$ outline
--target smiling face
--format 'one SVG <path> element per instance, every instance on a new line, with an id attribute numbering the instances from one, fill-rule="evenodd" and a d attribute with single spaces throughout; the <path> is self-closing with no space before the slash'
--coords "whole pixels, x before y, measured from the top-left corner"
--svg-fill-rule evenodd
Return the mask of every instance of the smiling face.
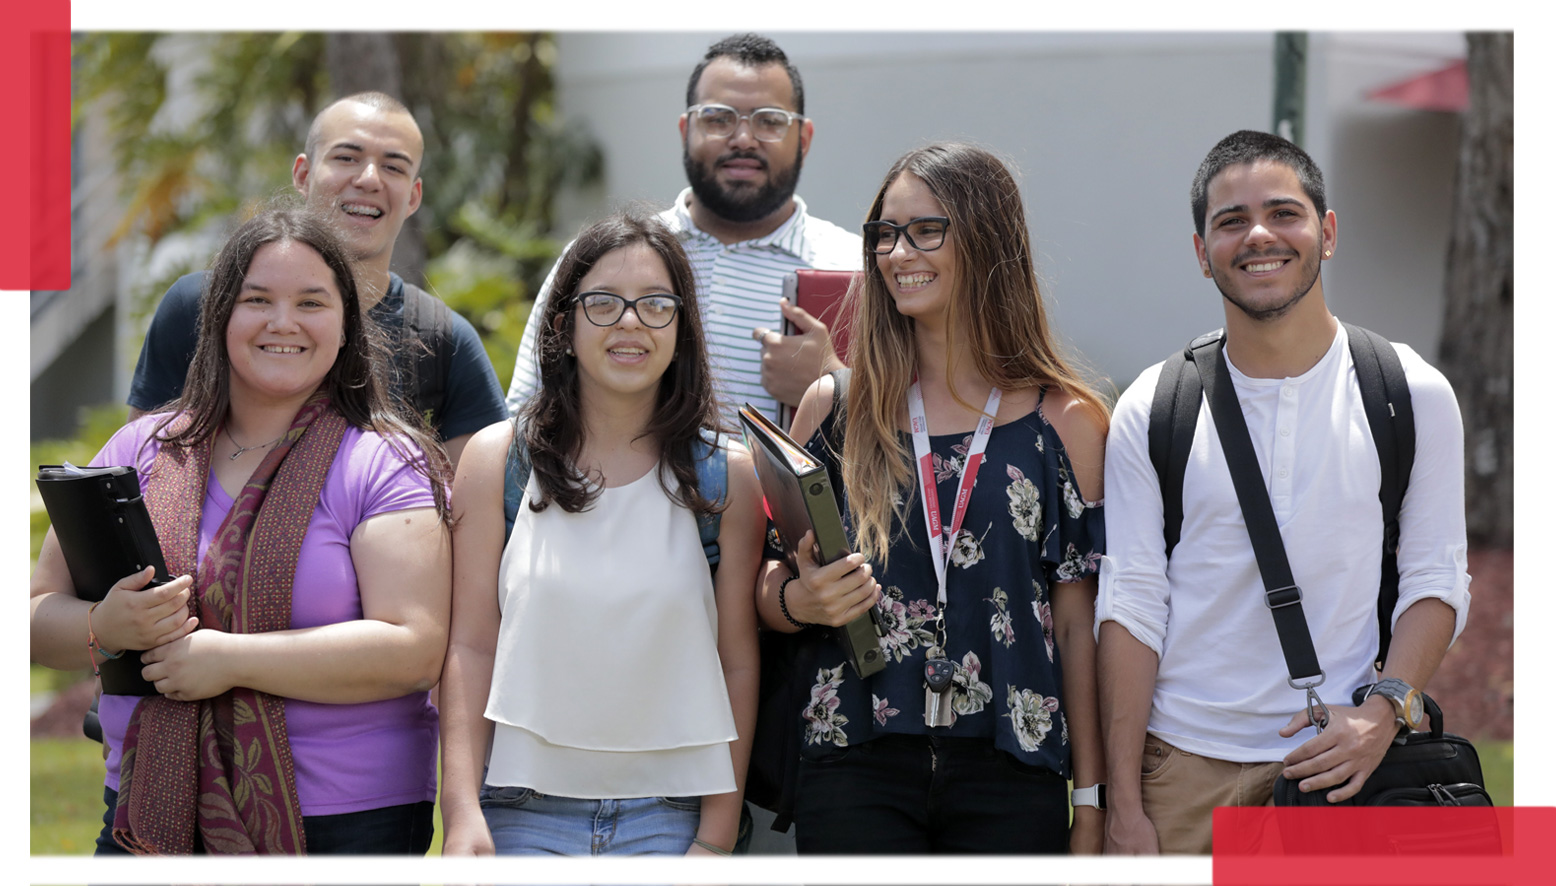
<path id="1" fill-rule="evenodd" d="M 320 384 L 333 365 L 344 340 L 344 306 L 335 276 L 318 252 L 306 244 L 288 240 L 265 243 L 254 254 L 239 290 L 226 329 L 230 396 L 234 402 L 277 403 L 305 400 Z"/>
<path id="2" fill-rule="evenodd" d="M 597 326 L 585 316 L 582 308 L 575 305 L 572 309 L 572 346 L 577 362 L 581 397 L 654 395 L 675 354 L 680 315 L 660 329 L 644 326 L 635 309 L 626 309 L 611 327 Z M 609 292 L 630 300 L 657 294 L 676 295 L 668 269 L 656 250 L 640 241 L 606 252 L 581 279 L 576 292 Z"/>
<path id="3" fill-rule="evenodd" d="M 765 143 L 754 138 L 749 121 L 741 121 L 732 135 L 721 139 L 708 136 L 684 113 L 679 123 L 683 140 L 683 165 L 696 199 L 717 217 L 740 224 L 758 221 L 788 209 L 810 141 L 812 126 L 809 120 L 794 120 L 782 141 Z M 745 115 L 761 107 L 794 111 L 792 85 L 783 64 L 770 64 L 750 68 L 724 56 L 709 63 L 698 81 L 695 102 L 724 104 Z"/>
<path id="4" fill-rule="evenodd" d="M 919 322 L 941 323 L 955 285 L 956 253 L 954 228 L 946 228 L 942 245 L 932 251 L 923 251 L 911 245 L 906 237 L 899 237 L 890 254 L 875 254 L 875 261 L 898 312 Z M 883 197 L 879 220 L 904 225 L 916 218 L 949 215 L 922 180 L 909 172 L 903 172 L 887 188 Z"/>
<path id="5" fill-rule="evenodd" d="M 299 155 L 294 163 L 293 184 L 314 207 L 322 209 L 340 230 L 355 260 L 387 270 L 396 238 L 405 221 L 420 207 L 421 183 L 418 174 L 423 145 L 421 134 L 413 118 L 403 112 L 387 111 L 352 101 L 341 101 L 321 112 L 315 123 L 318 139 L 312 155 Z"/>
<path id="6" fill-rule="evenodd" d="M 1293 170 L 1284 163 L 1262 160 L 1226 167 L 1208 185 L 1204 238 L 1194 235 L 1195 248 L 1203 272 L 1213 280 L 1225 299 L 1253 320 L 1268 321 L 1286 315 L 1316 288 L 1321 300 L 1320 262 L 1335 248 L 1336 224 L 1334 212 L 1318 213 Z"/>

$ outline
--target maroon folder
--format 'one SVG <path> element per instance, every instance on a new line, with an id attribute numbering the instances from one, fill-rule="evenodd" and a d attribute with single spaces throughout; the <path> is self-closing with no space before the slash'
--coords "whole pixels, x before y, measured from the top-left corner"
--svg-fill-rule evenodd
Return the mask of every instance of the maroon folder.
<path id="1" fill-rule="evenodd" d="M 845 295 L 857 271 L 801 269 L 784 276 L 784 296 L 794 304 L 827 324 L 835 351 L 842 360 L 847 361 L 848 330 L 840 309 Z M 780 403 L 779 424 L 787 430 L 792 423 L 793 409 Z M 786 318 L 783 331 L 785 335 L 797 334 L 793 325 Z"/>

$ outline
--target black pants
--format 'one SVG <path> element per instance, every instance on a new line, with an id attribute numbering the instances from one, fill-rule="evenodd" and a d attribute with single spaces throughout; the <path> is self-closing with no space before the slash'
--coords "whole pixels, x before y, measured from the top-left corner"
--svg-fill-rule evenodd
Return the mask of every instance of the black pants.
<path id="1" fill-rule="evenodd" d="M 307 850 L 310 855 L 358 854 L 375 855 L 425 855 L 430 848 L 433 831 L 433 802 L 421 802 L 333 815 L 307 816 L 303 818 Z M 113 816 L 117 801 L 117 791 L 104 787 L 104 827 L 96 840 L 95 856 L 130 854 L 112 840 Z"/>
<path id="2" fill-rule="evenodd" d="M 800 762 L 795 813 L 797 851 L 801 854 L 923 854 L 927 853 L 1056 854 L 1068 852 L 1068 802 L 1066 780 L 1049 769 L 1027 765 L 994 747 L 991 739 L 890 735 L 845 749 L 823 760 Z"/>

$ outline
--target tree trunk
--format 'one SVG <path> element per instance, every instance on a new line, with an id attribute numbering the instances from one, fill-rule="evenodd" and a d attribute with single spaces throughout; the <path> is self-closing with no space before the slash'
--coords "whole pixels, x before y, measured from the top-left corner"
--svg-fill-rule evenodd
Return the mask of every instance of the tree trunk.
<path id="1" fill-rule="evenodd" d="M 1469 107 L 1464 112 L 1451 233 L 1447 257 L 1445 321 L 1440 350 L 1440 366 L 1456 391 L 1465 427 L 1467 533 L 1472 544 L 1500 547 L 1512 547 L 1514 482 L 1513 443 L 1513 39 L 1512 33 L 1468 34 Z"/>
<path id="2" fill-rule="evenodd" d="M 325 61 L 334 99 L 365 91 L 382 92 L 403 101 L 401 57 L 395 46 L 393 36 L 387 33 L 334 33 L 325 35 Z M 419 213 L 406 220 L 397 239 L 390 268 L 412 284 L 424 285 L 427 254 L 424 234 Z"/>

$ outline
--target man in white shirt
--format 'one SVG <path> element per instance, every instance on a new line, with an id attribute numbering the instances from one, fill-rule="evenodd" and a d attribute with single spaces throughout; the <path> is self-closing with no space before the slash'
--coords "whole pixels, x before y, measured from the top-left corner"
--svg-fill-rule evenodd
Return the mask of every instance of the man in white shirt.
<path id="1" fill-rule="evenodd" d="M 842 365 L 831 344 L 827 326 L 797 307 L 781 302 L 784 275 L 801 268 L 857 270 L 861 265 L 862 247 L 860 235 L 810 215 L 794 191 L 815 127 L 805 116 L 801 75 L 778 46 L 765 37 L 744 33 L 713 43 L 688 80 L 687 109 L 678 119 L 689 186 L 660 217 L 678 235 L 693 264 L 713 372 L 723 408 L 730 417 L 747 400 L 776 420 L 778 403 L 796 406 L 805 389 L 820 375 Z M 536 385 L 535 330 L 525 326 L 507 399 L 509 411 L 515 413 Z M 530 316 L 539 317 L 552 280 L 548 276 Z M 785 317 L 795 324 L 798 335 L 779 335 Z"/>
<path id="2" fill-rule="evenodd" d="M 1323 733 L 1311 731 L 1303 692 L 1292 689 L 1264 589 L 1215 427 L 1203 399 L 1183 484 L 1181 539 L 1168 557 L 1164 541 L 1162 491 L 1148 451 L 1149 413 L 1161 363 L 1145 371 L 1118 401 L 1107 446 L 1108 552 L 1102 565 L 1097 609 L 1099 676 L 1109 780 L 1105 851 L 1114 853 L 1211 852 L 1211 810 L 1218 805 L 1267 805 L 1278 774 L 1337 803 L 1352 796 L 1376 767 L 1400 728 L 1393 696 L 1426 684 L 1464 623 L 1469 601 L 1463 498 L 1462 424 L 1447 380 L 1407 346 L 1396 345 L 1411 393 L 1417 438 L 1413 470 L 1400 512 L 1399 589 L 1391 644 L 1381 677 L 1371 664 L 1378 647 L 1377 606 L 1383 532 L 1378 453 L 1368 428 L 1344 329 L 1326 308 L 1320 269 L 1337 249 L 1336 215 L 1326 207 L 1322 174 L 1304 151 L 1280 137 L 1244 130 L 1219 142 L 1199 168 L 1192 191 L 1197 261 L 1224 297 L 1226 359 L 1282 536 L 1326 682 L 1320 691 L 1332 715 Z M 1376 682 L 1380 687 L 1353 708 L 1352 690 Z"/>

